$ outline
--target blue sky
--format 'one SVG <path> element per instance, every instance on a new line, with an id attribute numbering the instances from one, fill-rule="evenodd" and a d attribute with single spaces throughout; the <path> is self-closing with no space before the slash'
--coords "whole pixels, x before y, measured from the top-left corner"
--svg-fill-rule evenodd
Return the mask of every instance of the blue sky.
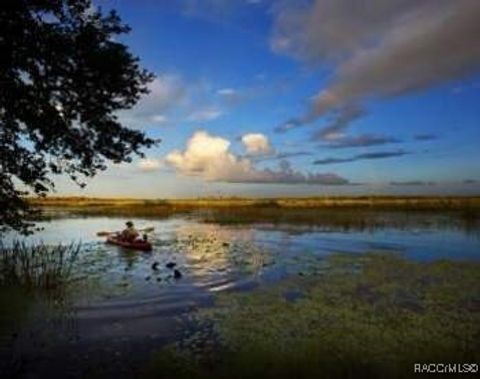
<path id="1" fill-rule="evenodd" d="M 308 1 L 234 0 L 124 1 L 100 0 L 94 3 L 104 10 L 114 8 L 132 28 L 130 35 L 120 37 L 141 60 L 142 65 L 156 75 L 149 94 L 133 109 L 119 114 L 124 123 L 163 140 L 159 146 L 146 151 L 146 160 L 136 160 L 130 165 L 113 166 L 90 181 L 86 189 L 81 190 L 65 180 L 59 180 L 57 186 L 60 194 L 143 197 L 186 197 L 218 195 L 270 196 L 380 193 L 387 194 L 480 194 L 480 106 L 480 47 L 477 40 L 480 33 L 480 7 L 477 1 L 392 1 L 379 6 L 375 0 L 366 0 L 361 9 L 353 9 L 349 1 L 314 0 Z"/>

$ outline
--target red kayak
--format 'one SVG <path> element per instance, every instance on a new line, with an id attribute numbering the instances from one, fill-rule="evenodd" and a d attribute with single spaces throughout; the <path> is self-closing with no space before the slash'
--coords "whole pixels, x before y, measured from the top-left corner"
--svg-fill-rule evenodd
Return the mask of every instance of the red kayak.
<path id="1" fill-rule="evenodd" d="M 150 251 L 152 250 L 152 246 L 148 241 L 140 240 L 136 240 L 131 242 L 123 240 L 120 239 L 114 236 L 111 236 L 107 238 L 106 242 L 110 244 L 112 244 L 126 248 L 138 250 L 143 251 Z"/>

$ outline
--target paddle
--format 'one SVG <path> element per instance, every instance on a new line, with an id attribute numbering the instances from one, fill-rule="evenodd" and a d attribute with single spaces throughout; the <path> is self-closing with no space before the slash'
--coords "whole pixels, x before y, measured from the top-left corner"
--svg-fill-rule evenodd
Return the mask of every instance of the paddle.
<path id="1" fill-rule="evenodd" d="M 103 231 L 99 231 L 101 232 L 97 232 L 97 236 L 101 237 L 106 236 L 108 236 L 112 234 L 119 233 L 117 232 L 113 232 Z M 150 227 L 146 228 L 137 230 L 139 232 L 148 233 L 154 231 L 154 227 Z"/>

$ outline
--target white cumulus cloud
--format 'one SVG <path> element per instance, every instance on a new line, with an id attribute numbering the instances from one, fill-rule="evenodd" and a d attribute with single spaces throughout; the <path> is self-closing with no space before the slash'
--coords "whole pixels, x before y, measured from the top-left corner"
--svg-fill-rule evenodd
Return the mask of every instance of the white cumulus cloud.
<path id="1" fill-rule="evenodd" d="M 337 185 L 348 184 L 347 180 L 333 173 L 323 173 L 307 174 L 294 170 L 287 161 L 281 161 L 278 169 L 257 169 L 249 159 L 239 157 L 230 152 L 230 141 L 220 137 L 211 135 L 205 131 L 197 131 L 189 138 L 185 151 L 175 150 L 166 156 L 165 162 L 183 175 L 200 177 L 208 181 L 238 183 L 291 183 Z"/>
<path id="2" fill-rule="evenodd" d="M 267 137 L 263 134 L 259 133 L 250 133 L 242 136 L 241 140 L 245 147 L 247 153 L 257 155 L 265 155 L 269 154 L 273 151 L 269 141 Z"/>

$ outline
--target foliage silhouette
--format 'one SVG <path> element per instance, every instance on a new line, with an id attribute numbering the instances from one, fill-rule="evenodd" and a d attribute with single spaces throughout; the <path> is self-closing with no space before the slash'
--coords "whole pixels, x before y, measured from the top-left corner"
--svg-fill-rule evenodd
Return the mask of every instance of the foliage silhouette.
<path id="1" fill-rule="evenodd" d="M 138 58 L 131 54 L 125 45 L 117 41 L 116 36 L 129 32 L 129 28 L 113 10 L 107 14 L 92 6 L 90 0 L 18 0 L 2 2 L 0 6 L 0 49 L 2 57 L 0 61 L 0 172 L 0 229 L 14 228 L 24 233 L 32 231 L 31 217 L 34 212 L 23 197 L 34 194 L 42 196 L 55 189 L 52 176 L 56 174 L 66 174 L 81 187 L 85 186 L 84 179 L 106 169 L 107 162 L 119 163 L 131 161 L 133 155 L 143 156 L 141 149 L 157 143 L 138 130 L 132 130 L 121 124 L 115 112 L 131 108 L 148 89 L 147 84 L 153 79 L 153 75 L 140 67 Z"/>

